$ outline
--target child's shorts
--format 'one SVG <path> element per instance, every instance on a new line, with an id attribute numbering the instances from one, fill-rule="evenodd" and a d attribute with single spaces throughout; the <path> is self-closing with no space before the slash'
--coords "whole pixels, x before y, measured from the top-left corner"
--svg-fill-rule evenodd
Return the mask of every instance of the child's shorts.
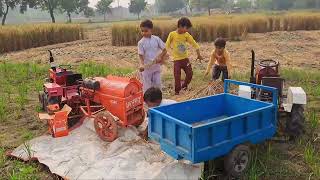
<path id="1" fill-rule="evenodd" d="M 227 66 L 223 65 L 216 65 L 216 63 L 213 67 L 212 75 L 212 79 L 215 80 L 219 79 L 219 78 L 222 72 L 222 81 L 225 81 L 223 80 L 228 79 L 228 71 Z"/>

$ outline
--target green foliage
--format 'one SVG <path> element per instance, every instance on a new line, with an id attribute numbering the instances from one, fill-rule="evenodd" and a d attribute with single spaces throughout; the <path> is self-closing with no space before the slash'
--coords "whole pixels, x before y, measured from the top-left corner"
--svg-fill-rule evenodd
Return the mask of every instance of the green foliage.
<path id="1" fill-rule="evenodd" d="M 89 2 L 88 0 L 61 0 L 61 2 L 60 7 L 63 12 L 66 12 L 69 18 L 68 21 L 69 22 L 71 23 L 71 13 L 75 13 L 77 14 L 81 12 L 83 12 L 87 9 Z"/>
<path id="2" fill-rule="evenodd" d="M 219 8 L 223 6 L 224 2 L 224 0 L 199 0 L 200 4 L 200 7 L 205 8 L 207 8 L 209 16 L 211 13 L 211 11 L 210 10 L 214 8 Z"/>
<path id="3" fill-rule="evenodd" d="M 114 1 L 112 0 L 101 0 L 97 3 L 96 8 L 98 13 L 104 15 L 104 20 L 105 22 L 106 18 L 107 13 L 111 13 L 111 7 L 110 7 L 112 2 Z"/>
<path id="4" fill-rule="evenodd" d="M 251 1 L 249 0 L 238 0 L 236 4 L 236 6 L 241 8 L 246 9 L 251 8 Z"/>
<path id="5" fill-rule="evenodd" d="M 95 12 L 93 8 L 89 7 L 88 7 L 84 10 L 84 14 L 86 18 L 94 17 L 95 16 Z"/>
<path id="6" fill-rule="evenodd" d="M 308 119 L 310 123 L 310 125 L 312 129 L 313 130 L 317 129 L 319 126 L 319 117 L 318 119 L 317 114 L 315 110 L 313 111 L 312 111 L 308 113 Z"/>
<path id="7" fill-rule="evenodd" d="M 20 180 L 31 179 L 33 180 L 40 179 L 37 175 L 36 173 L 39 171 L 37 168 L 31 165 L 27 165 L 20 162 L 16 161 L 15 168 L 12 169 L 8 176 L 10 180 Z"/>
<path id="8" fill-rule="evenodd" d="M 273 7 L 273 0 L 257 0 L 257 7 L 260 9 L 272 9 Z"/>
<path id="9" fill-rule="evenodd" d="M 15 7 L 19 6 L 20 12 L 20 13 L 24 13 L 27 9 L 30 0 L 0 0 L 0 17 L 2 17 L 2 25 L 5 25 L 5 23 L 9 9 L 13 10 Z"/>
<path id="10" fill-rule="evenodd" d="M 129 9 L 130 12 L 138 15 L 138 19 L 140 19 L 140 13 L 146 8 L 147 2 L 144 0 L 130 0 Z"/>
<path id="11" fill-rule="evenodd" d="M 128 74 L 132 72 L 132 70 L 127 68 L 112 68 L 106 65 L 99 64 L 92 62 L 88 62 L 90 63 L 86 63 L 80 64 L 80 65 L 78 69 L 80 73 L 82 73 L 84 77 L 102 76 L 105 77 L 108 75 L 124 75 Z"/>
<path id="12" fill-rule="evenodd" d="M 171 12 L 173 12 L 181 9 L 185 7 L 185 3 L 184 0 L 156 0 L 156 6 L 160 12 L 166 13 Z"/>
<path id="13" fill-rule="evenodd" d="M 6 102 L 4 98 L 5 97 L 0 97 L 0 123 L 4 121 L 7 115 L 6 107 L 6 103 L 4 102 Z"/>

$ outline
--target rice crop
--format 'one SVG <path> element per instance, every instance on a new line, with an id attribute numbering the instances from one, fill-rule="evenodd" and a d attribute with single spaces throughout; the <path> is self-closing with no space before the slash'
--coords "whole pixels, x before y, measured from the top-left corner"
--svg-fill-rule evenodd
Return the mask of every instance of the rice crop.
<path id="1" fill-rule="evenodd" d="M 248 14 L 226 15 L 205 16 L 199 17 L 192 17 L 190 18 L 193 24 L 193 27 L 190 32 L 198 42 L 210 42 L 219 37 L 223 37 L 229 40 L 241 40 L 245 38 L 248 33 L 264 33 L 274 31 L 285 31 L 308 30 L 320 30 L 320 13 L 308 12 L 290 12 L 292 13 L 272 14 Z M 141 37 L 139 26 L 139 22 L 129 22 L 123 23 L 117 23 L 112 26 L 112 45 L 117 46 L 125 46 L 136 45 Z M 160 37 L 165 42 L 169 33 L 177 28 L 177 19 L 154 19 L 154 34 Z"/>
<path id="2" fill-rule="evenodd" d="M 84 37 L 84 31 L 82 26 L 75 24 L 32 24 L 28 25 L 20 25 L 4 26 L 0 27 L 0 53 L 20 50 L 37 47 L 53 44 L 73 41 L 83 39 Z"/>

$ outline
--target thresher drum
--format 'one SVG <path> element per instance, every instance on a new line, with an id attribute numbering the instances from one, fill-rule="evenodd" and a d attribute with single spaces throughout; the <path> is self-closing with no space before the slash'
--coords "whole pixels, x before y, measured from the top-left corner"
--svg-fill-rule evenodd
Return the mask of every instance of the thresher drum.
<path id="1" fill-rule="evenodd" d="M 130 125 L 139 126 L 144 121 L 145 115 L 143 104 L 143 99 L 142 84 L 135 78 L 130 78 L 111 76 L 107 76 L 106 78 L 102 77 L 96 77 L 91 80 L 93 84 L 99 81 L 99 85 L 94 85 L 91 87 L 97 87 L 94 93 L 92 101 L 97 104 L 101 104 L 100 105 L 107 110 L 99 113 L 95 116 L 95 128 L 98 134 L 103 140 L 112 141 L 117 138 L 117 129 L 118 125 L 122 127 L 126 127 Z M 119 117 L 119 121 L 115 124 L 113 116 Z"/>

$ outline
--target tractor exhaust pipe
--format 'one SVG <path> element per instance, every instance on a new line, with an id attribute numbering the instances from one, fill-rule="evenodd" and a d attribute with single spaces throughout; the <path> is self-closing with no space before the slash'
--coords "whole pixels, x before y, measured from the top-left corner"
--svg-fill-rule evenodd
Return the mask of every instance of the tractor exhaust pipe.
<path id="1" fill-rule="evenodd" d="M 256 79 L 254 74 L 254 70 L 255 58 L 255 51 L 253 50 L 251 50 L 252 57 L 251 60 L 251 74 L 249 75 L 251 75 L 250 79 L 250 83 L 256 83 Z"/>
<path id="2" fill-rule="evenodd" d="M 48 50 L 49 54 L 49 62 L 52 70 L 55 71 L 56 71 L 56 65 L 54 63 L 54 59 L 53 54 L 51 50 Z"/>
<path id="3" fill-rule="evenodd" d="M 53 54 L 51 50 L 48 50 L 49 54 L 49 63 L 53 63 L 54 61 Z"/>

